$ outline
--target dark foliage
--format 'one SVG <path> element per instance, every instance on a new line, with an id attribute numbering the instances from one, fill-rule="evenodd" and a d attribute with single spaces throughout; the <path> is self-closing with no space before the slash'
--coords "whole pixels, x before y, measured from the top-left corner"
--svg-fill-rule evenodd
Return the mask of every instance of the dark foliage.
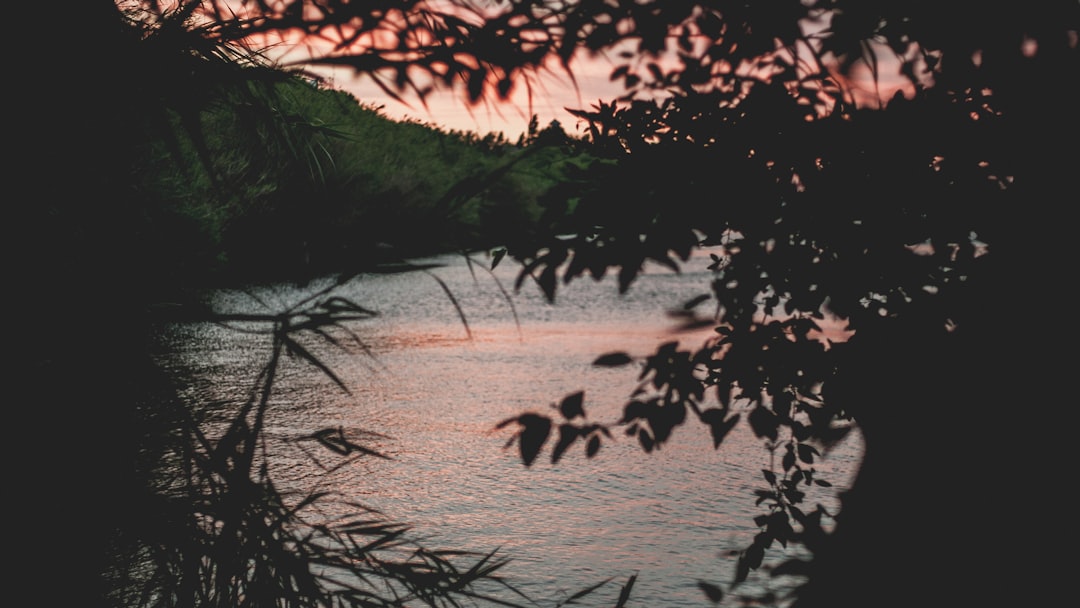
<path id="1" fill-rule="evenodd" d="M 1067 393 L 1057 374 L 1067 363 L 1044 346 L 1048 331 L 1071 342 L 1076 337 L 1049 311 L 1059 306 L 1057 265 L 1073 257 L 1057 218 L 1075 189 L 1070 168 L 1077 165 L 1076 113 L 1067 108 L 1076 94 L 1080 8 L 1074 3 L 949 7 L 949 11 L 923 3 L 788 3 L 777 5 L 632 3 L 594 7 L 613 40 L 621 20 L 637 46 L 611 76 L 626 83 L 627 96 L 577 113 L 590 121 L 594 155 L 608 157 L 552 194 L 552 233 L 509 250 L 525 264 L 518 286 L 531 278 L 554 301 L 560 282 L 615 273 L 620 290 L 629 290 L 647 260 L 677 269 L 695 247 L 714 247 L 714 281 L 687 309 L 710 302 L 717 337 L 699 349 L 685 352 L 668 343 L 642 362 L 641 384 L 616 422 L 648 452 L 661 448 L 687 419 L 704 422 L 718 447 L 741 417 L 775 458 L 763 474 L 757 535 L 735 563 L 732 589 L 762 564 L 765 548 L 799 542 L 814 554 L 814 560 L 782 562 L 772 572 L 807 577 L 792 599 L 797 606 L 909 605 L 1030 601 L 1027 596 L 1063 599 L 1059 588 L 1035 584 L 1040 568 L 1026 558 L 1036 549 L 1022 527 L 1039 519 L 1032 492 L 1050 482 L 1041 463 L 1059 460 L 1042 413 Z M 864 461 L 838 515 L 803 503 L 803 487 L 826 484 L 813 467 L 852 421 L 867 442 Z M 1036 483 L 1003 485 L 995 473 L 993 437 Z M 853 79 L 865 68 L 872 93 L 888 83 L 887 59 L 894 59 L 901 89 L 883 98 L 857 96 Z M 827 30 L 809 36 L 796 23 L 831 10 Z M 521 441 L 543 441 L 539 421 L 521 427 Z M 702 581 L 707 599 L 720 601 L 719 586 Z M 828 533 L 821 522 L 834 514 L 838 528 Z M 623 363 L 614 353 L 597 364 Z M 1003 509 L 1017 518 L 1002 526 Z"/>
<path id="2" fill-rule="evenodd" d="M 21 199 L 13 213 L 12 284 L 28 303 L 18 315 L 12 375 L 24 404 L 11 411 L 9 456 L 18 460 L 9 479 L 17 562 L 13 576 L 36 603 L 66 606 L 141 605 L 354 605 L 452 604 L 470 593 L 470 581 L 492 576 L 502 561 L 486 555 L 459 569 L 443 555 L 402 544 L 404 531 L 390 523 L 327 528 L 305 526 L 301 513 L 318 495 L 297 503 L 284 502 L 256 462 L 260 415 L 273 379 L 273 363 L 285 350 L 318 366 L 318 360 L 292 339 L 291 314 L 267 319 L 278 339 L 256 395 L 223 436 L 200 435 L 170 382 L 157 368 L 148 349 L 163 310 L 184 309 L 195 275 L 186 272 L 197 257 L 175 249 L 201 228 L 167 224 L 174 218 L 158 187 L 148 188 L 150 160 L 176 164 L 175 172 L 190 182 L 206 179 L 218 203 L 262 183 L 286 201 L 298 183 L 318 184 L 321 161 L 317 144 L 328 130 L 285 111 L 279 94 L 296 75 L 272 68 L 253 48 L 234 45 L 229 33 L 252 34 L 259 23 L 242 20 L 204 21 L 204 4 L 120 3 L 145 12 L 122 12 L 113 1 L 40 5 L 14 22 L 35 32 L 50 52 L 21 63 L 12 77 L 20 91 L 13 113 L 14 149 L 11 190 Z M 405 584 L 379 597 L 325 584 L 319 569 L 339 569 Z M 297 210 L 279 208 L 249 223 L 242 241 L 287 244 L 274 231 Z M 416 549 L 406 560 L 382 559 L 362 537 L 384 549 Z M 357 453 L 354 445 L 312 429 L 318 444 Z M 314 331 L 344 312 L 336 308 L 307 319 Z M 235 125 L 204 122 L 223 106 L 233 113 Z M 220 127 L 243 139 L 223 152 Z M 262 153 L 230 166 L 227 153 Z M 283 262 L 295 259 L 287 252 L 266 248 Z M 318 223 L 293 224 L 301 232 Z M 168 155 L 153 154 L 163 144 Z"/>

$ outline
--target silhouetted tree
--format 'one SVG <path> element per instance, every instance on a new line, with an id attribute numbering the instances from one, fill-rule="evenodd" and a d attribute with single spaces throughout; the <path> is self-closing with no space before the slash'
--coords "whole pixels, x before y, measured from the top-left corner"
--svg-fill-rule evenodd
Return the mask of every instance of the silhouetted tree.
<path id="1" fill-rule="evenodd" d="M 1076 94 L 1080 7 L 1074 2 L 984 5 L 896 2 L 662 3 L 588 4 L 600 16 L 580 27 L 590 48 L 627 36 L 635 45 L 612 74 L 626 85 L 625 97 L 577 113 L 589 121 L 594 152 L 616 159 L 553 194 L 550 230 L 509 252 L 525 264 L 519 284 L 533 276 L 551 300 L 560 282 L 617 271 L 620 290 L 629 288 L 646 260 L 677 268 L 697 245 L 718 246 L 713 283 L 687 310 L 712 300 L 717 339 L 688 353 L 666 345 L 641 363 L 646 393 L 634 393 L 618 422 L 648 452 L 659 448 L 688 419 L 703 422 L 718 446 L 734 425 L 744 420 L 778 457 L 776 469 L 764 472 L 758 533 L 735 563 L 734 584 L 761 565 L 765 548 L 801 542 L 815 557 L 778 564 L 773 572 L 808 576 L 795 595 L 795 606 L 1016 604 L 1067 597 L 1057 585 L 1039 583 L 1058 567 L 1042 559 L 1028 527 L 1044 517 L 1037 496 L 1054 482 L 1050 464 L 1064 457 L 1049 405 L 1067 396 L 1067 361 L 1049 342 L 1076 340 L 1070 324 L 1051 321 L 1064 293 L 1059 264 L 1074 257 L 1059 218 L 1075 190 L 1071 168 L 1077 166 Z M 823 508 L 801 504 L 820 452 L 837 438 L 836 422 L 853 419 L 865 438 L 866 452 L 853 488 L 844 493 L 835 533 L 822 530 Z M 547 417 L 529 412 L 517 420 L 523 459 L 529 465 L 550 436 L 556 458 L 578 437 L 601 438 L 594 427 L 580 428 L 566 415 L 557 435 Z M 846 341 L 822 340 L 821 324 L 838 321 L 853 333 Z M 701 581 L 710 600 L 725 594 L 714 582 Z M 627 357 L 615 353 L 598 363 L 627 363 Z M 571 198 L 579 199 L 569 219 L 562 213 Z M 1001 477 L 1003 465 L 1018 477 Z"/>

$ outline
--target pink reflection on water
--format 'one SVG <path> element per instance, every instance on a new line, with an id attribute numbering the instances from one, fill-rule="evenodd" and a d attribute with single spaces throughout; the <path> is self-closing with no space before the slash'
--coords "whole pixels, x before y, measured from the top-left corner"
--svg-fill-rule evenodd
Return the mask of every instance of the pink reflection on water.
<path id="1" fill-rule="evenodd" d="M 717 556 L 746 545 L 754 533 L 753 516 L 761 512 L 752 491 L 765 487 L 759 471 L 768 465 L 767 451 L 744 423 L 738 427 L 719 450 L 714 450 L 706 428 L 691 423 L 675 430 L 672 440 L 652 454 L 644 454 L 637 442 L 616 430 L 595 458 L 586 458 L 583 444 L 575 444 L 558 464 L 552 464 L 546 449 L 532 467 L 523 467 L 516 449 L 503 449 L 508 435 L 494 430 L 497 421 L 529 411 L 553 414 L 552 406 L 569 393 L 585 389 L 585 410 L 589 420 L 614 424 L 638 380 L 640 367 L 598 368 L 590 364 L 599 354 L 619 350 L 638 358 L 651 354 L 660 343 L 677 340 L 682 348 L 695 348 L 716 335 L 709 327 L 673 333 L 671 324 L 562 324 L 550 322 L 518 328 L 512 323 L 474 325 L 471 341 L 452 331 L 396 327 L 378 354 L 390 372 L 365 379 L 364 408 L 342 405 L 343 415 L 357 424 L 378 422 L 378 431 L 391 437 L 383 447 L 395 460 L 360 477 L 338 479 L 340 487 L 361 493 L 371 505 L 407 519 L 417 531 L 445 546 L 487 550 L 498 547 L 515 559 L 506 573 L 520 576 L 548 594 L 554 585 L 573 590 L 607 577 L 644 571 L 639 595 L 690 602 L 700 599 L 694 583 L 699 579 L 718 580 L 718 572 L 735 564 Z M 835 451 L 818 475 L 835 483 L 832 489 L 813 488 L 806 504 L 821 503 L 835 510 L 835 493 L 847 486 L 859 459 L 857 433 L 845 447 Z"/>
<path id="2" fill-rule="evenodd" d="M 510 433 L 494 430 L 498 421 L 530 411 L 554 414 L 551 406 L 570 393 L 585 390 L 584 409 L 590 421 L 614 424 L 639 380 L 639 365 L 605 368 L 591 365 L 599 355 L 620 350 L 640 361 L 665 342 L 678 341 L 680 349 L 696 349 L 717 336 L 711 323 L 683 323 L 687 317 L 664 317 L 672 293 L 677 303 L 696 296 L 710 275 L 644 277 L 631 296 L 639 300 L 613 298 L 611 286 L 572 285 L 558 307 L 548 307 L 528 293 L 517 297 L 520 328 L 506 309 L 501 295 L 486 283 L 474 284 L 465 269 L 445 268 L 439 275 L 452 285 L 470 323 L 467 333 L 435 284 L 422 278 L 403 285 L 404 277 L 376 277 L 358 287 L 363 303 L 379 295 L 385 301 L 371 303 L 385 315 L 354 329 L 371 353 L 319 352 L 352 390 L 347 396 L 301 361 L 291 363 L 268 422 L 270 432 L 284 441 L 275 463 L 296 488 L 328 488 L 410 525 L 429 548 L 467 549 L 483 553 L 498 548 L 513 560 L 505 572 L 536 597 L 551 597 L 555 589 L 574 591 L 607 578 L 639 574 L 634 596 L 637 605 L 701 605 L 696 580 L 729 581 L 735 561 L 720 555 L 746 546 L 756 531 L 752 518 L 761 512 L 753 492 L 764 487 L 761 470 L 768 466 L 768 452 L 743 421 L 716 451 L 706 428 L 693 422 L 675 429 L 671 441 L 649 455 L 618 426 L 594 458 L 587 458 L 583 444 L 577 442 L 556 465 L 550 462 L 550 444 L 531 467 L 524 467 L 516 450 L 503 448 Z M 291 438 L 329 427 L 340 427 L 353 439 L 392 458 L 388 461 L 366 458 L 336 469 L 319 469 Z M 859 437 L 856 432 L 817 467 L 817 476 L 833 482 L 834 488 L 812 488 L 806 502 L 835 510 L 837 492 L 848 486 L 860 459 Z M 823 336 L 844 338 L 840 321 L 823 326 Z M 614 605 L 614 597 L 597 596 L 589 605 Z"/>

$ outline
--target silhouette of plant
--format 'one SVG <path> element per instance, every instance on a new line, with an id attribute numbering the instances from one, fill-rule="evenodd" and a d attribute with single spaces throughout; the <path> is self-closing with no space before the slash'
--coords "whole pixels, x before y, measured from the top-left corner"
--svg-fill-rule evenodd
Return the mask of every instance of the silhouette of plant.
<path id="1" fill-rule="evenodd" d="M 271 326 L 272 355 L 241 411 L 219 437 L 197 426 L 147 350 L 158 322 L 207 277 L 181 273 L 171 262 L 183 258 L 156 240 L 153 198 L 144 181 L 149 149 L 164 140 L 178 169 L 190 181 L 207 180 L 218 201 L 249 200 L 266 191 L 316 185 L 327 175 L 324 141 L 336 131 L 287 111 L 279 96 L 296 76 L 271 66 L 256 48 L 238 46 L 230 34 L 253 35 L 261 24 L 241 18 L 207 22 L 204 2 L 79 3 L 47 30 L 65 45 L 59 69 L 28 62 L 32 73 L 18 72 L 29 107 L 17 126 L 38 125 L 32 137 L 20 139 L 16 170 L 31 200 L 15 216 L 18 249 L 32 257 L 12 279 L 35 301 L 17 326 L 17 373 L 32 402 L 12 414 L 22 465 L 10 480 L 23 498 L 12 518 L 30 523 L 17 527 L 28 588 L 43 590 L 56 605 L 454 605 L 484 598 L 471 585 L 477 580 L 496 580 L 503 561 L 487 553 L 460 567 L 467 555 L 434 551 L 408 543 L 404 527 L 360 511 L 363 520 L 306 523 L 304 517 L 323 496 L 285 496 L 264 469 L 262 424 L 280 357 L 293 355 L 335 376 L 295 335 L 311 332 L 329 341 L 334 324 L 362 318 L 368 313 L 331 297 L 305 308 L 253 319 Z M 309 439 L 348 458 L 366 451 L 342 435 L 326 430 L 313 432 Z M 231 150 L 211 147 L 222 138 L 219 129 L 233 129 L 246 138 Z M 75 50 L 92 49 L 105 69 L 83 70 Z M 64 585 L 56 585 L 50 564 L 64 561 Z M 240 126 L 204 121 L 234 116 Z M 42 75 L 54 72 L 69 76 L 62 84 Z M 206 112 L 224 105 L 234 114 Z"/>
<path id="2" fill-rule="evenodd" d="M 285 357 L 306 362 L 347 394 L 350 388 L 318 355 L 324 347 L 370 351 L 351 327 L 375 317 L 378 313 L 333 293 L 351 278 L 346 275 L 277 313 L 218 313 L 198 307 L 170 308 L 158 316 L 167 323 L 213 323 L 235 331 L 268 335 L 269 353 L 244 402 L 235 408 L 223 403 L 229 415 L 203 419 L 198 414 L 206 404 L 180 403 L 173 422 L 162 430 L 173 438 L 150 465 L 145 494 L 140 494 L 140 524 L 127 527 L 114 542 L 115 557 L 108 572 L 111 604 L 119 606 L 424 606 L 441 607 L 472 605 L 524 606 L 537 604 L 498 573 L 508 560 L 495 554 L 431 549 L 411 538 L 409 527 L 363 505 L 318 488 L 305 491 L 280 488 L 271 472 L 275 451 L 264 432 L 274 390 Z M 312 442 L 341 459 L 328 465 L 305 449 L 316 465 L 331 472 L 366 457 L 388 458 L 356 441 L 341 428 L 328 427 L 290 440 Z M 575 603 L 609 582 L 610 578 L 574 593 L 558 604 Z M 397 272 L 429 272 L 422 266 L 404 264 Z M 624 585 L 626 596 L 633 584 L 632 578 Z"/>
<path id="3" fill-rule="evenodd" d="M 719 447 L 734 425 L 746 421 L 768 451 L 755 538 L 738 556 L 728 589 L 701 580 L 706 599 L 719 602 L 762 563 L 766 548 L 799 543 L 811 552 L 813 560 L 788 559 L 771 573 L 805 577 L 790 596 L 740 599 L 800 606 L 917 605 L 925 595 L 932 604 L 989 600 L 1001 591 L 961 572 L 1032 572 L 1024 560 L 985 558 L 998 550 L 1020 555 L 1032 548 L 1019 531 L 1004 531 L 989 518 L 949 510 L 993 482 L 988 470 L 965 471 L 962 481 L 943 464 L 979 447 L 968 439 L 1046 430 L 1034 419 L 1020 432 L 1012 408 L 1043 367 L 1061 367 L 1050 356 L 1023 362 L 1019 353 L 1041 352 L 1026 331 L 1002 333 L 1003 325 L 1039 316 L 1029 298 L 1056 281 L 1042 272 L 1048 260 L 1065 258 L 1065 236 L 1046 224 L 1071 184 L 1068 166 L 1076 161 L 1076 116 L 1061 103 L 1076 84 L 1080 11 L 1074 2 L 986 11 L 963 2 L 976 24 L 966 28 L 945 12 L 917 3 L 789 3 L 764 9 L 764 3 L 663 6 L 659 3 L 608 4 L 594 8 L 612 38 L 627 30 L 635 45 L 610 75 L 625 82 L 626 95 L 575 113 L 589 122 L 593 155 L 605 159 L 549 194 L 552 211 L 533 239 L 517 239 L 507 254 L 523 264 L 516 287 L 531 279 L 552 302 L 562 282 L 616 273 L 620 292 L 629 289 L 648 261 L 677 271 L 696 248 L 711 247 L 713 279 L 684 309 L 688 323 L 714 325 L 717 336 L 691 351 L 667 343 L 640 363 L 642 384 L 631 394 L 620 420 L 597 427 L 574 426 L 581 393 L 554 436 L 550 416 L 529 412 L 499 423 L 513 426 L 524 464 L 532 465 L 548 440 L 555 461 L 577 437 L 589 436 L 587 456 L 592 457 L 617 425 L 649 452 L 660 449 L 686 421 L 700 421 Z M 814 467 L 854 422 L 867 445 L 855 484 L 843 493 L 841 513 L 803 504 L 806 488 L 827 483 Z M 945 545 L 974 551 L 957 562 L 932 556 Z M 610 353 L 596 360 L 601 366 L 632 363 L 625 353 Z M 1033 518 L 1019 492 L 1001 499 Z M 1052 400 L 1065 387 L 1039 383 L 1041 397 Z M 1017 450 L 1038 453 L 1048 448 L 1017 441 Z M 712 301 L 712 312 L 698 317 L 692 310 Z M 1053 148 L 1035 142 L 1039 136 L 1058 142 Z"/>

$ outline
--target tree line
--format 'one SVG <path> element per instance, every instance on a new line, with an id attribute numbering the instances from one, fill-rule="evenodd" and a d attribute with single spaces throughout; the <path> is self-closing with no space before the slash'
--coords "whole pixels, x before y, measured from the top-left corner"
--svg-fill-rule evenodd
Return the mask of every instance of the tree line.
<path id="1" fill-rule="evenodd" d="M 534 116 L 529 130 L 511 143 L 503 134 L 450 131 L 416 120 L 395 121 L 348 93 L 299 77 L 284 77 L 263 87 L 266 107 L 262 116 L 239 92 L 222 89 L 221 99 L 198 112 L 193 130 L 176 111 L 165 116 L 169 129 L 149 132 L 137 170 L 138 188 L 151 203 L 144 210 L 156 256 L 192 277 L 288 278 L 308 276 L 410 256 L 490 248 L 539 219 L 543 194 L 561 180 L 565 167 L 586 165 L 590 160 L 581 143 L 554 123 L 540 130 Z M 275 121 L 290 128 L 288 135 L 274 129 Z"/>
<path id="2" fill-rule="evenodd" d="M 662 350 L 640 363 L 649 392 L 631 397 L 619 421 L 649 453 L 693 421 L 721 445 L 730 425 L 749 423 L 764 445 L 783 452 L 778 468 L 763 472 L 758 535 L 737 558 L 732 579 L 701 582 L 704 602 L 724 602 L 773 544 L 802 543 L 813 559 L 777 564 L 775 571 L 805 576 L 792 605 L 827 606 L 1058 602 L 1065 596 L 1060 564 L 1046 553 L 1042 538 L 1058 538 L 1067 517 L 1055 501 L 1067 464 L 1070 359 L 1061 353 L 1076 340 L 1068 315 L 1072 227 L 1066 218 L 1077 162 L 1075 99 L 1080 8 L 1072 1 L 1019 4 L 826 1 L 681 3 L 505 1 L 481 7 L 465 1 L 380 3 L 296 2 L 189 2 L 167 7 L 156 3 L 81 3 L 39 31 L 62 52 L 55 64 L 19 66 L 18 158 L 17 251 L 33 257 L 14 277 L 32 303 L 18 311 L 18 372 L 33 406 L 15 408 L 11 425 L 20 430 L 17 514 L 36 565 L 65 554 L 71 587 L 37 586 L 59 595 L 108 597 L 96 568 L 114 531 L 129 524 L 132 464 L 139 452 L 146 395 L 158 388 L 143 351 L 152 303 L 178 285 L 160 258 L 141 255 L 157 242 L 142 220 L 148 206 L 137 179 L 147 155 L 146 125 L 168 126 L 174 115 L 203 156 L 198 115 L 224 82 L 258 113 L 274 109 L 244 89 L 281 78 L 233 51 L 271 34 L 318 36 L 333 43 L 300 63 L 345 66 L 376 77 L 389 93 L 422 96 L 435 84 L 457 90 L 468 103 L 506 96 L 536 68 L 571 65 L 575 54 L 611 50 L 621 62 L 612 75 L 626 86 L 625 96 L 579 111 L 590 123 L 589 151 L 598 159 L 545 191 L 539 216 L 506 250 L 522 267 L 520 287 L 534 282 L 554 301 L 563 282 L 614 273 L 628 290 L 646 259 L 677 267 L 693 247 L 724 246 L 702 298 L 717 341 L 693 352 Z M 867 453 L 831 532 L 820 527 L 821 510 L 801 503 L 800 486 L 815 483 L 814 464 L 836 421 L 849 418 L 860 426 Z M 509 420 L 527 466 L 552 437 L 547 413 Z M 854 91 L 863 74 L 871 97 L 888 64 L 904 83 L 901 93 L 863 106 Z M 289 171 L 317 173 L 324 157 L 286 138 L 275 149 L 293 151 Z M 854 336 L 832 345 L 814 337 L 825 314 L 844 319 Z M 282 349 L 297 326 L 287 314 L 272 322 Z M 363 314 L 331 299 L 311 314 Z M 440 198 L 454 203 L 488 181 L 482 178 Z M 285 120 L 289 138 L 311 126 Z M 41 23 L 40 13 L 17 23 Z"/>

